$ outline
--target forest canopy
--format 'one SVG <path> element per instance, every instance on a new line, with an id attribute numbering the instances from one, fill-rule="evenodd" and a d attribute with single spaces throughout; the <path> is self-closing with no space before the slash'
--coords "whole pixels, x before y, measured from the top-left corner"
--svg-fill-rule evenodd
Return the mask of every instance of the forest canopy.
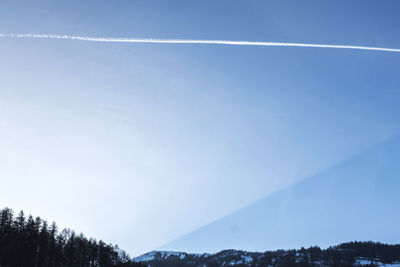
<path id="1" fill-rule="evenodd" d="M 15 216 L 12 210 L 8 208 L 4 208 L 0 213 L 0 266 L 5 267 L 23 266 L 26 267 L 62 267 L 66 266 L 71 267 L 77 266 L 84 267 L 125 267 L 142 266 L 138 263 L 134 263 L 126 252 L 111 244 L 107 244 L 103 241 L 85 237 L 83 234 L 76 234 L 73 230 L 65 229 L 59 231 L 55 221 L 49 225 L 47 221 L 39 217 L 25 216 L 23 210 Z"/>

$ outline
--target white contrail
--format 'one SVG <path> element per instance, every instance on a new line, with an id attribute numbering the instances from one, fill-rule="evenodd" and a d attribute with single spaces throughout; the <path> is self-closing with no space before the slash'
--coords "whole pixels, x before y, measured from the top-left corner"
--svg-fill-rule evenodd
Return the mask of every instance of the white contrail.
<path id="1" fill-rule="evenodd" d="M 326 48 L 345 49 L 367 50 L 391 52 L 400 52 L 400 49 L 379 47 L 364 46 L 346 45 L 321 44 L 311 43 L 301 43 L 279 42 L 244 41 L 220 40 L 207 40 L 185 39 L 170 39 L 124 38 L 109 38 L 97 37 L 79 36 L 65 35 L 43 34 L 0 34 L 0 37 L 17 38 L 49 39 L 77 40 L 93 42 L 101 42 L 124 43 L 148 43 L 171 44 L 202 44 L 223 45 L 246 46 L 269 46 L 292 47 Z"/>

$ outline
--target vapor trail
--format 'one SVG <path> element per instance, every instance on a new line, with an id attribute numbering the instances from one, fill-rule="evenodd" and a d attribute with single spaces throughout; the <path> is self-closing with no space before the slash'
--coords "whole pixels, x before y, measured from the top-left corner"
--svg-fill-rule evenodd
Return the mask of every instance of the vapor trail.
<path id="1" fill-rule="evenodd" d="M 136 38 L 112 38 L 94 37 L 82 36 L 64 35 L 42 34 L 0 34 L 0 37 L 17 38 L 42 39 L 51 39 L 74 40 L 93 42 L 129 43 L 147 43 L 170 44 L 200 44 L 223 45 L 246 46 L 267 46 L 290 47 L 326 48 L 344 49 L 367 50 L 377 51 L 394 52 L 400 52 L 400 49 L 366 46 L 344 45 L 323 44 L 307 43 L 272 42 L 250 41 L 215 40 L 167 39 L 158 39 Z"/>

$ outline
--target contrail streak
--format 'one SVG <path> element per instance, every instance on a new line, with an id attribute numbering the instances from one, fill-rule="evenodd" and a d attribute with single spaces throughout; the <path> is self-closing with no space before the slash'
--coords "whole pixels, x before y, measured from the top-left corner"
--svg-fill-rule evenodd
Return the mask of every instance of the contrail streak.
<path id="1" fill-rule="evenodd" d="M 146 43 L 169 44 L 199 44 L 222 45 L 245 46 L 266 46 L 289 47 L 297 47 L 320 48 L 346 49 L 365 50 L 392 52 L 400 52 L 400 49 L 379 47 L 349 45 L 318 44 L 314 43 L 301 43 L 279 42 L 246 41 L 218 40 L 207 40 L 185 39 L 170 39 L 124 38 L 112 38 L 94 37 L 82 36 L 64 35 L 42 34 L 0 34 L 0 37 L 37 39 L 51 39 L 72 40 L 76 40 L 92 42 L 128 43 Z"/>

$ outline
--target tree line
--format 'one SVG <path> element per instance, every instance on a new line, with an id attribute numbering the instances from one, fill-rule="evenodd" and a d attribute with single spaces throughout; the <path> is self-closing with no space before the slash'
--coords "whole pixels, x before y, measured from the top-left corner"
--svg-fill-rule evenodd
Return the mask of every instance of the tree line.
<path id="1" fill-rule="evenodd" d="M 308 248 L 259 252 L 251 252 L 236 250 L 226 250 L 213 254 L 185 254 L 185 258 L 178 255 L 172 255 L 166 258 L 160 253 L 156 254 L 153 260 L 148 262 L 149 266 L 154 267 L 196 267 L 200 266 L 215 267 L 224 266 L 247 267 L 263 267 L 267 266 L 282 267 L 305 267 L 326 266 L 339 267 L 362 266 L 382 266 L 386 264 L 400 264 L 400 245 L 395 245 L 385 244 L 368 241 L 369 242 L 349 242 L 323 249 L 317 246 L 313 246 Z"/>
<path id="2" fill-rule="evenodd" d="M 56 223 L 49 224 L 39 217 L 26 216 L 22 210 L 16 217 L 11 209 L 5 207 L 0 213 L 0 267 L 133 267 L 137 266 L 166 267 L 173 267 L 200 266 L 215 267 L 227 265 L 241 267 L 249 266 L 253 267 L 270 266 L 297 266 L 301 267 L 312 266 L 359 266 L 358 260 L 366 260 L 370 262 L 368 266 L 379 266 L 383 264 L 400 263 L 400 245 L 392 245 L 373 242 L 349 242 L 323 249 L 316 246 L 298 249 L 260 252 L 250 252 L 235 250 L 226 250 L 213 254 L 185 254 L 185 258 L 178 255 L 172 255 L 167 258 L 162 257 L 161 253 L 156 254 L 154 259 L 143 264 L 134 262 L 128 254 L 114 245 L 88 238 L 69 229 L 65 229 L 59 232 Z M 251 261 L 243 262 L 243 258 L 251 258 Z"/>
<path id="3" fill-rule="evenodd" d="M 127 267 L 142 266 L 141 264 L 133 262 L 127 253 L 112 244 L 107 244 L 102 241 L 97 241 L 92 238 L 87 238 L 82 234 L 77 234 L 73 231 L 69 229 L 65 229 L 59 232 L 55 221 L 49 225 L 47 221 L 43 220 L 39 217 L 34 218 L 30 215 L 26 217 L 22 210 L 16 217 L 10 208 L 4 208 L 0 213 L 0 267 L 91 267 Z"/>

